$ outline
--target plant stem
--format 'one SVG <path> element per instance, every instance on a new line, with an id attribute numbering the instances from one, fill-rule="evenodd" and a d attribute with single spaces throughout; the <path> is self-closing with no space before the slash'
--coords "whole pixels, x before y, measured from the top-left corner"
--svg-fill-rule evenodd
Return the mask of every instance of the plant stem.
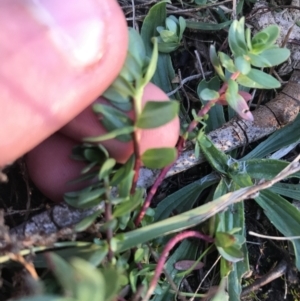
<path id="1" fill-rule="evenodd" d="M 141 137 L 141 129 L 135 128 L 133 135 L 134 152 L 135 156 L 134 175 L 131 190 L 131 194 L 133 194 L 136 188 L 137 182 L 139 177 L 139 173 L 141 166 L 141 161 L 140 146 L 139 148 Z M 141 114 L 142 112 L 142 96 L 144 91 L 144 87 L 139 87 L 141 88 L 137 90 L 135 97 L 134 96 L 133 101 L 135 115 L 135 119 L 136 121 Z"/>
<path id="2" fill-rule="evenodd" d="M 150 298 L 156 286 L 164 267 L 164 265 L 168 257 L 169 253 L 174 247 L 176 244 L 184 239 L 191 237 L 198 238 L 203 240 L 207 242 L 213 242 L 214 240 L 210 237 L 196 231 L 188 231 L 180 233 L 175 236 L 171 239 L 169 240 L 161 254 L 156 267 L 154 275 L 149 286 L 148 292 L 143 300 L 146 301 Z"/>
<path id="3" fill-rule="evenodd" d="M 111 219 L 112 221 L 112 208 L 110 200 L 109 179 L 106 176 L 104 179 L 104 185 L 106 190 L 105 195 L 106 195 L 105 208 L 105 222 L 108 223 Z M 111 227 L 109 225 L 106 232 L 106 237 L 108 245 L 109 250 L 108 251 L 108 260 L 111 261 L 112 261 L 114 255 L 111 246 L 111 240 L 113 237 L 113 232 Z"/>
<path id="4" fill-rule="evenodd" d="M 140 211 L 135 221 L 135 226 L 137 227 L 140 223 L 145 215 L 146 211 L 149 207 L 155 194 L 156 193 L 158 188 L 164 179 L 166 175 L 183 151 L 183 149 L 186 139 L 185 137 L 195 129 L 198 123 L 198 121 L 197 120 L 193 120 L 190 124 L 185 134 L 179 138 L 179 140 L 177 144 L 177 156 L 174 162 L 167 166 L 163 168 L 150 190 Z M 202 109 L 198 112 L 197 116 L 199 117 L 203 117 L 218 100 L 217 98 L 206 103 Z"/>
<path id="5" fill-rule="evenodd" d="M 134 173 L 133 181 L 132 182 L 131 193 L 132 195 L 135 191 L 137 183 L 139 177 L 139 173 L 141 166 L 140 148 L 139 146 L 141 134 L 141 130 L 140 129 L 136 129 L 133 135 L 134 152 L 135 156 Z"/>

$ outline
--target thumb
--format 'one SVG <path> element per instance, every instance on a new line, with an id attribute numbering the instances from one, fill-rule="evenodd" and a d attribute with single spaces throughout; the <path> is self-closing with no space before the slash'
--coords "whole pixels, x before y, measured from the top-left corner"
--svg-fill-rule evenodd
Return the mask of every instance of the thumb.
<path id="1" fill-rule="evenodd" d="M 31 149 L 68 122 L 85 108 L 109 86 L 120 70 L 125 59 L 127 48 L 127 27 L 121 10 L 115 0 L 64 1 L 56 0 L 1 0 L 0 5 L 0 59 L 1 63 L 0 76 L 0 118 L 1 122 L 0 133 L 0 167 L 13 161 Z"/>

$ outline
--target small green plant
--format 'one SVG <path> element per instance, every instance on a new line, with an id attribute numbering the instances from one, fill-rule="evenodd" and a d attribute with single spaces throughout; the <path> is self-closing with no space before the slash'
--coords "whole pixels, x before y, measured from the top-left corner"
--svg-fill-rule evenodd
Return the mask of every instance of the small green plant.
<path id="1" fill-rule="evenodd" d="M 160 34 L 158 38 L 158 50 L 161 52 L 165 53 L 169 53 L 175 50 L 181 45 L 181 41 L 183 36 L 183 33 L 186 27 L 186 22 L 184 18 L 179 16 L 178 20 L 175 16 L 170 16 L 166 18 L 166 22 L 165 27 L 161 26 L 157 26 L 157 30 Z"/>
<path id="2" fill-rule="evenodd" d="M 292 235 L 299 230 L 295 225 L 300 224 L 300 213 L 295 211 L 290 203 L 270 189 L 255 195 L 260 190 L 269 188 L 274 182 L 264 182 L 277 176 L 276 181 L 281 180 L 279 173 L 286 168 L 284 175 L 290 176 L 292 172 L 299 171 L 299 166 L 289 167 L 287 162 L 261 158 L 287 143 L 288 133 L 294 133 L 298 123 L 267 140 L 255 149 L 253 153 L 260 151 L 260 156 L 251 154 L 239 161 L 218 150 L 204 133 L 205 126 L 198 130 L 199 123 L 205 125 L 207 114 L 214 104 L 229 105 L 243 118 L 251 120 L 252 116 L 246 102 L 250 97 L 248 93 L 241 91 L 240 86 L 256 88 L 276 88 L 281 84 L 268 74 L 252 67 L 264 68 L 279 64 L 289 56 L 289 50 L 277 48 L 274 44 L 279 32 L 278 26 L 271 26 L 258 33 L 251 39 L 250 30 L 244 30 L 244 19 L 232 22 L 228 39 L 233 58 L 224 53 L 217 54 L 213 45 L 210 51 L 213 66 L 223 83 L 221 87 L 216 87 L 217 80 L 199 83 L 198 92 L 205 104 L 198 113 L 194 112 L 192 121 L 184 130 L 176 148 L 152 149 L 140 155 L 139 142 L 141 130 L 157 127 L 177 117 L 179 105 L 176 101 L 148 102 L 143 109 L 141 102 L 144 87 L 151 79 L 155 71 L 158 58 L 158 48 L 164 46 L 168 50 L 178 48 L 186 22 L 169 17 L 165 28 L 159 27 L 161 45 L 154 37 L 152 56 L 147 55 L 146 47 L 136 31 L 129 29 L 129 47 L 126 61 L 120 74 L 104 94 L 113 106 L 97 104 L 93 107 L 96 115 L 101 114 L 108 133 L 99 137 L 87 137 L 85 143 L 74 149 L 73 156 L 88 163 L 82 173 L 82 178 L 98 179 L 83 190 L 66 194 L 65 201 L 76 208 L 85 209 L 97 206 L 97 211 L 74 228 L 80 233 L 100 218 L 99 235 L 90 242 L 61 242 L 54 245 L 56 253 L 67 259 L 70 263 L 53 254 L 46 257 L 50 267 L 62 289 L 64 297 L 59 297 L 57 292 L 22 300 L 66 301 L 113 300 L 127 289 L 138 298 L 157 300 L 169 300 L 179 293 L 165 279 L 160 277 L 162 272 L 171 277 L 176 287 L 192 269 L 181 273 L 173 267 L 175 262 L 185 259 L 197 263 L 198 240 L 203 240 L 207 243 L 206 254 L 214 245 L 221 256 L 220 273 L 220 286 L 214 300 L 225 300 L 233 296 L 240 297 L 242 276 L 249 268 L 245 243 L 245 227 L 243 199 L 253 197 L 277 228 L 285 235 Z M 165 198 L 155 209 L 149 208 L 153 197 L 172 164 L 183 150 L 185 142 L 189 139 L 195 140 L 195 153 L 202 152 L 214 171 Z M 101 142 L 113 138 L 134 142 L 134 154 L 122 165 L 111 158 Z M 146 197 L 144 189 L 137 187 L 137 181 L 142 164 L 150 168 L 163 168 Z M 194 207 L 201 193 L 206 188 L 211 188 L 210 200 L 198 207 Z M 198 225 L 207 221 L 209 225 L 208 234 L 200 233 Z M 126 112 L 133 109 L 135 113 L 135 122 L 127 116 Z M 300 244 L 294 241 L 295 254 L 300 254 Z M 165 9 L 165 3 L 158 3 L 152 9 Z M 224 211 L 230 205 L 236 212 L 236 216 L 230 210 Z M 300 261 L 297 255 L 297 267 L 300 268 Z M 254 181 L 263 183 L 253 187 Z M 186 240 L 193 237 L 197 243 Z M 286 139 L 277 139 L 280 134 Z M 86 260 L 78 259 L 72 257 L 82 257 Z M 173 215 L 175 208 L 178 214 Z"/>
<path id="3" fill-rule="evenodd" d="M 214 46 L 210 46 L 210 58 L 216 72 L 223 82 L 222 87 L 217 90 L 210 89 L 209 84 L 202 83 L 199 93 L 199 97 L 206 102 L 207 111 L 213 104 L 228 105 L 242 117 L 247 120 L 253 120 L 253 117 L 248 107 L 247 103 L 251 98 L 250 94 L 239 89 L 239 85 L 250 88 L 271 89 L 280 88 L 280 82 L 270 75 L 253 67 L 261 68 L 277 66 L 286 60 L 290 55 L 290 51 L 285 48 L 279 48 L 275 43 L 279 34 L 279 29 L 277 25 L 272 25 L 255 34 L 251 39 L 251 33 L 249 28 L 245 29 L 245 19 L 243 16 L 239 21 L 235 20 L 230 27 L 228 37 L 229 46 L 233 56 L 232 58 L 223 52 L 217 54 Z"/>

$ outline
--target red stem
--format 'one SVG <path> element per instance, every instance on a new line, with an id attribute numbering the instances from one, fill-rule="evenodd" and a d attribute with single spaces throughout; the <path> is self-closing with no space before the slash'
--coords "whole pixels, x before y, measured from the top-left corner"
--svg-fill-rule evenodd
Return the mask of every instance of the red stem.
<path id="1" fill-rule="evenodd" d="M 149 192 L 141 209 L 135 221 L 135 226 L 137 227 L 140 223 L 145 215 L 146 211 L 149 207 L 156 192 L 168 172 L 181 154 L 182 152 L 185 141 L 184 137 L 187 135 L 183 135 L 185 136 L 179 138 L 179 140 L 177 144 L 177 157 L 174 162 L 167 166 L 162 169 L 159 175 L 155 181 Z M 199 117 L 203 117 L 218 100 L 217 98 L 206 103 L 202 109 L 198 112 L 197 116 Z M 193 120 L 190 124 L 187 130 L 187 134 L 193 131 L 196 127 L 199 121 Z"/>
<path id="2" fill-rule="evenodd" d="M 214 242 L 213 238 L 210 237 L 200 233 L 196 231 L 188 231 L 180 233 L 175 236 L 171 239 L 169 240 L 161 254 L 156 267 L 154 275 L 149 286 L 149 288 L 146 296 L 144 300 L 148 300 L 154 291 L 160 276 L 163 270 L 166 261 L 168 257 L 169 253 L 174 247 L 177 243 L 187 238 L 192 237 L 201 239 L 207 242 Z"/>
<path id="3" fill-rule="evenodd" d="M 134 132 L 133 136 L 134 152 L 135 156 L 134 175 L 131 189 L 131 193 L 132 195 L 135 191 L 137 183 L 139 177 L 139 173 L 141 166 L 141 161 L 139 143 L 140 139 L 139 138 L 140 134 L 139 130 L 138 130 Z"/>

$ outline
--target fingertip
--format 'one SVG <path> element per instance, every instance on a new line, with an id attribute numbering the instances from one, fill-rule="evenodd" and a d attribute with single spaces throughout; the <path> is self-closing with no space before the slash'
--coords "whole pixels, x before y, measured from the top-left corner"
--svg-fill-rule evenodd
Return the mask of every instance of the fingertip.
<path id="1" fill-rule="evenodd" d="M 81 171 L 86 165 L 82 162 L 76 161 L 70 158 L 72 149 L 76 144 L 74 140 L 57 133 L 51 136 L 28 153 L 25 157 L 26 162 L 29 174 L 31 179 L 42 193 L 51 200 L 55 202 L 62 202 L 64 193 L 76 190 L 83 188 L 86 183 L 78 184 L 72 184 L 69 182 L 77 179 L 80 175 Z"/>
<path id="2" fill-rule="evenodd" d="M 0 41 L 0 57 L 1 61 L 0 76 L 0 118 L 1 122 L 0 137 L 0 166 L 10 163 L 34 147 L 77 115 L 95 99 L 104 92 L 120 71 L 126 56 L 127 48 L 127 26 L 123 13 L 116 1 L 112 0 L 88 0 L 89 5 L 79 1 L 61 1 L 57 0 L 49 1 L 24 1 L 2 0 L 0 4 L 0 18 L 1 22 Z M 82 44 L 77 41 L 63 44 L 61 38 L 53 38 L 53 28 L 61 28 L 60 24 L 67 22 L 70 27 L 61 31 L 60 37 L 65 35 L 65 30 L 72 37 L 79 35 L 79 41 L 86 38 L 84 33 L 92 15 L 94 20 L 101 19 L 102 28 L 101 49 L 97 51 L 90 51 L 84 47 L 77 51 L 72 48 Z M 28 6 L 32 7 L 34 3 L 40 3 L 52 12 L 57 13 L 55 21 L 46 24 L 34 16 Z M 87 41 L 93 43 L 93 47 L 98 44 L 92 38 Z M 75 51 L 75 56 L 67 53 L 71 48 Z M 98 30 L 94 30 L 92 36 L 99 34 Z M 90 23 L 97 26 L 97 21 Z M 83 24 L 82 28 L 77 24 Z"/>

